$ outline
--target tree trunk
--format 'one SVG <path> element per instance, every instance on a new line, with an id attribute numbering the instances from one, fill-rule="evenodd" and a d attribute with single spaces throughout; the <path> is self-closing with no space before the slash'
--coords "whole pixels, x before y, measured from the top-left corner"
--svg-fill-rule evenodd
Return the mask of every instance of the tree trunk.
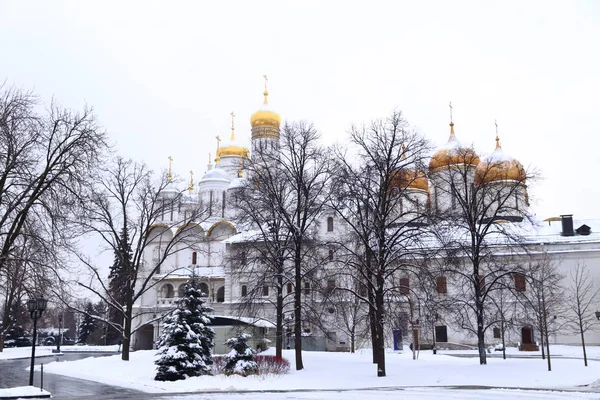
<path id="1" fill-rule="evenodd" d="M 277 279 L 278 283 L 277 287 L 276 310 L 276 345 L 275 343 L 276 351 L 276 358 L 282 358 L 283 340 L 283 278 L 280 273 Z"/>
<path id="2" fill-rule="evenodd" d="M 478 348 L 480 365 L 483 365 L 487 364 L 487 357 L 485 345 L 485 335 L 483 327 L 484 325 L 484 314 L 483 305 L 480 299 L 478 294 L 477 296 L 477 302 L 476 306 L 477 314 L 477 328 Z"/>
<path id="3" fill-rule="evenodd" d="M 579 323 L 581 339 L 583 352 L 584 360 L 584 364 L 587 368 L 587 365 L 588 367 L 586 350 L 585 341 L 584 335 L 583 322 L 580 314 L 579 319 Z"/>
<path id="4" fill-rule="evenodd" d="M 131 342 L 132 318 L 132 314 L 133 302 L 131 298 L 129 298 L 126 305 L 125 319 L 124 324 L 123 338 L 122 351 L 122 355 L 121 359 L 124 361 L 129 361 L 130 348 Z"/>
<path id="5" fill-rule="evenodd" d="M 302 285 L 301 262 L 301 258 L 300 247 L 298 243 L 296 243 L 295 255 L 294 259 L 295 267 L 295 278 L 296 290 L 294 298 L 294 330 L 295 336 L 294 340 L 295 346 L 295 358 L 296 370 L 303 370 L 302 349 L 302 317 L 301 313 L 302 309 Z"/>
<path id="6" fill-rule="evenodd" d="M 503 359 L 506 360 L 506 353 L 505 336 L 505 332 L 504 319 L 503 317 L 501 324 L 501 335 L 502 345 Z"/>
<path id="7" fill-rule="evenodd" d="M 386 377 L 385 354 L 384 317 L 384 302 L 383 291 L 382 289 L 377 291 L 376 296 L 376 305 L 375 314 L 377 321 L 376 329 L 377 335 L 377 377 Z M 383 281 L 381 280 L 382 284 L 377 286 L 383 288 Z"/>
<path id="8" fill-rule="evenodd" d="M 549 338 L 547 320 L 547 316 L 545 312 L 544 315 L 544 336 L 546 347 L 547 359 L 548 371 L 552 371 L 551 362 L 551 358 L 549 344 Z"/>

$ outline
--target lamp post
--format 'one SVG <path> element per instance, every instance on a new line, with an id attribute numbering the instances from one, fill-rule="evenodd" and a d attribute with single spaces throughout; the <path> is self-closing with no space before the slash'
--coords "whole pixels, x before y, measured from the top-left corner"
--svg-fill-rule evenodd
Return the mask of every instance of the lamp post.
<path id="1" fill-rule="evenodd" d="M 286 326 L 286 348 L 289 349 L 290 349 L 290 342 L 291 330 L 290 325 L 293 320 L 293 317 L 289 315 L 286 314 L 284 318 L 284 322 Z"/>
<path id="2" fill-rule="evenodd" d="M 30 299 L 27 304 L 30 315 L 34 322 L 33 329 L 33 339 L 31 357 L 30 367 L 29 386 L 33 386 L 34 367 L 35 355 L 35 350 L 37 338 L 37 319 L 40 318 L 43 312 L 46 308 L 48 300 L 41 297 L 37 299 Z"/>
<path id="3" fill-rule="evenodd" d="M 57 347 L 56 352 L 59 353 L 60 353 L 60 347 L 62 340 L 62 333 L 61 331 L 63 319 L 62 313 L 60 313 L 58 318 L 59 326 L 58 338 L 57 343 Z"/>

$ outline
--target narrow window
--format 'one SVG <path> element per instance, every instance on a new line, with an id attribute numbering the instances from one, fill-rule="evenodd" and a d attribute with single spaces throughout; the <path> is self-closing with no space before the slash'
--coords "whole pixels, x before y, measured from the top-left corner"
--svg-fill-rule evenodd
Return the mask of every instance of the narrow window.
<path id="1" fill-rule="evenodd" d="M 403 295 L 409 295 L 410 293 L 410 291 L 409 278 L 405 277 L 406 278 L 400 278 L 400 294 Z"/>
<path id="2" fill-rule="evenodd" d="M 445 276 L 440 276 L 436 278 L 436 285 L 437 293 L 442 294 L 446 294 L 447 292 L 447 280 Z"/>
<path id="3" fill-rule="evenodd" d="M 333 292 L 335 290 L 336 286 L 335 281 L 334 279 L 329 279 L 331 280 L 327 280 L 326 291 L 327 294 L 329 294 Z"/>
<path id="4" fill-rule="evenodd" d="M 480 291 L 483 292 L 485 291 L 485 277 L 482 275 L 478 275 L 478 278 L 480 287 Z"/>
<path id="5" fill-rule="evenodd" d="M 222 213 L 221 217 L 224 217 L 226 206 L 226 191 L 223 191 L 222 198 Z"/>
<path id="6" fill-rule="evenodd" d="M 213 191 L 210 191 L 209 196 L 209 216 L 212 216 L 213 200 Z"/>
<path id="7" fill-rule="evenodd" d="M 225 290 L 223 286 L 219 288 L 218 287 L 217 294 L 217 302 L 219 302 L 221 303 L 225 301 Z"/>
<path id="8" fill-rule="evenodd" d="M 493 338 L 498 339 L 502 338 L 501 337 L 501 332 L 500 328 L 496 327 L 494 327 L 493 330 Z"/>
<path id="9" fill-rule="evenodd" d="M 518 212 L 519 210 L 519 199 L 518 190 L 515 190 L 515 207 Z"/>
<path id="10" fill-rule="evenodd" d="M 521 292 L 527 291 L 526 290 L 526 282 L 524 274 L 516 273 L 514 274 L 515 290 Z"/>
<path id="11" fill-rule="evenodd" d="M 262 292 L 262 296 L 268 296 L 269 294 L 269 287 L 265 285 L 264 287 L 263 285 Z"/>
<path id="12" fill-rule="evenodd" d="M 173 221 L 174 219 L 174 202 L 171 202 L 170 213 L 170 221 Z"/>
<path id="13" fill-rule="evenodd" d="M 244 251 L 242 251 L 240 255 L 240 260 L 242 265 L 245 265 L 247 261 L 246 258 L 246 252 Z"/>
<path id="14" fill-rule="evenodd" d="M 329 251 L 328 259 L 331 263 L 334 259 L 334 252 L 331 248 Z"/>
<path id="15" fill-rule="evenodd" d="M 327 220 L 327 232 L 333 232 L 334 228 L 334 226 L 333 217 L 328 217 Z"/>
<path id="16" fill-rule="evenodd" d="M 304 287 L 304 293 L 305 295 L 309 295 L 310 293 L 310 282 L 305 282 Z"/>
<path id="17" fill-rule="evenodd" d="M 197 252 L 193 251 L 195 252 L 192 252 L 192 264 L 195 265 L 197 264 Z"/>
<path id="18" fill-rule="evenodd" d="M 287 292 L 288 294 L 292 293 L 293 289 L 293 287 L 292 283 L 287 283 Z"/>
<path id="19" fill-rule="evenodd" d="M 243 297 L 247 296 L 247 287 L 246 285 L 242 285 L 241 288 L 241 296 Z"/>

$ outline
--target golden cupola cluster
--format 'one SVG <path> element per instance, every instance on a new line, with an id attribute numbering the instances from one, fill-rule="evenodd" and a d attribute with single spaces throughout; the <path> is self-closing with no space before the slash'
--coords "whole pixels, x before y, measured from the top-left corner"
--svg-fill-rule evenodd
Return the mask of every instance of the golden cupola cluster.
<path id="1" fill-rule="evenodd" d="M 231 111 L 231 131 L 230 140 L 222 145 L 224 146 L 219 146 L 220 139 L 221 138 L 217 137 L 218 142 L 218 146 L 216 156 L 217 160 L 220 160 L 221 157 L 234 156 L 247 158 L 249 155 L 249 150 L 239 145 L 235 141 L 235 125 L 234 123 L 235 113 Z"/>
<path id="2" fill-rule="evenodd" d="M 461 144 L 456 137 L 454 130 L 454 124 L 451 120 L 450 125 L 450 135 L 447 143 L 436 151 L 431 158 L 429 165 L 429 171 L 434 172 L 448 166 L 457 165 L 471 166 L 476 167 L 481 161 L 476 153 L 472 148 L 463 146 Z"/>
<path id="3" fill-rule="evenodd" d="M 475 183 L 477 184 L 497 182 L 508 182 L 525 183 L 526 177 L 526 172 L 521 163 L 518 161 L 508 156 L 503 152 L 498 135 L 496 133 L 496 148 L 490 157 L 480 163 L 477 168 L 475 174 Z"/>

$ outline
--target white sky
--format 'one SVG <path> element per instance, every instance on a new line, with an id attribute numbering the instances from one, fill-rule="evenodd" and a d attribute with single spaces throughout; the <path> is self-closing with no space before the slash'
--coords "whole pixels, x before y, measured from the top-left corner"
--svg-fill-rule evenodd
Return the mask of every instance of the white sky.
<path id="1" fill-rule="evenodd" d="M 277 1 L 202 2 L 20 1 L 0 0 L 0 78 L 24 88 L 32 88 L 47 101 L 53 96 L 66 106 L 79 108 L 86 102 L 93 107 L 121 154 L 144 161 L 156 169 L 167 168 L 167 156 L 174 156 L 174 169 L 186 179 L 192 168 L 198 181 L 205 170 L 209 151 L 215 153 L 217 134 L 228 138 L 231 110 L 237 112 L 236 135 L 249 146 L 250 115 L 262 104 L 263 74 L 269 74 L 270 105 L 287 120 L 313 120 L 328 142 L 343 141 L 350 124 L 385 116 L 396 107 L 437 146 L 448 138 L 448 101 L 453 101 L 457 136 L 465 144 L 473 143 L 481 154 L 494 150 L 494 119 L 498 119 L 503 149 L 526 165 L 541 169 L 546 179 L 529 190 L 537 213 L 542 218 L 573 212 L 576 217 L 598 217 L 596 206 L 600 193 L 597 177 L 598 162 L 600 94 L 600 2 L 592 1 L 470 1 L 357 2 Z"/>

